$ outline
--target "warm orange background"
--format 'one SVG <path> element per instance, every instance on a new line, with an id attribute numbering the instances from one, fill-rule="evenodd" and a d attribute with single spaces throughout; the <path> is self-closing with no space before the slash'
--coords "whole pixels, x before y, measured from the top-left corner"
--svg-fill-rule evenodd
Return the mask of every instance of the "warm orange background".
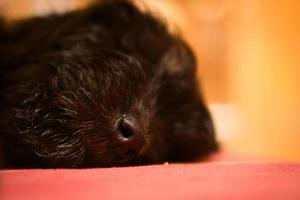
<path id="1" fill-rule="evenodd" d="M 300 77 L 300 1 L 286 0 L 159 0 L 145 0 L 146 4 L 159 15 L 164 16 L 174 29 L 179 30 L 189 42 L 197 55 L 199 63 L 199 75 L 201 79 L 206 99 L 211 106 L 217 127 L 219 140 L 223 143 L 224 151 L 277 159 L 300 161 Z M 34 14 L 38 15 L 54 11 L 58 12 L 83 6 L 92 0 L 0 0 L 0 10 L 6 15 L 12 18 L 18 18 Z"/>

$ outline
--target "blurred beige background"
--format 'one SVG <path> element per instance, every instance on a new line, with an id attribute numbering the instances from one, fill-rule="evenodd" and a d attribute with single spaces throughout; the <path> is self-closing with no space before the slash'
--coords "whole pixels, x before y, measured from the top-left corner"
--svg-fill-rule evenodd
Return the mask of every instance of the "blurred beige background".
<path id="1" fill-rule="evenodd" d="M 151 10 L 167 19 L 171 26 L 182 34 L 193 48 L 199 61 L 198 72 L 207 102 L 209 103 L 217 126 L 219 140 L 223 143 L 223 148 L 225 152 L 250 155 L 265 158 L 295 161 L 300 161 L 300 76 L 300 1 L 287 0 L 159 0 L 135 0 L 142 6 L 147 5 Z M 43 15 L 50 12 L 62 12 L 87 5 L 91 0 L 0 0 L 0 12 L 11 19 L 21 18 L 32 15 Z"/>

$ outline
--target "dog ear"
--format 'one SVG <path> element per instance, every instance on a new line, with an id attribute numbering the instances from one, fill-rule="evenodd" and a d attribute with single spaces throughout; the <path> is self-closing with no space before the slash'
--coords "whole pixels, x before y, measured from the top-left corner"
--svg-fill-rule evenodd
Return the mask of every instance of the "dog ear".
<path id="1" fill-rule="evenodd" d="M 4 19 L 0 17 L 0 42 L 4 41 L 7 36 L 7 34 L 8 34 L 6 29 L 5 26 L 5 20 Z"/>
<path id="2" fill-rule="evenodd" d="M 169 157 L 170 161 L 191 161 L 216 150 L 218 146 L 215 139 L 215 134 L 212 120 L 203 100 L 196 77 L 196 59 L 188 45 L 179 38 L 174 38 L 172 46 L 169 49 L 162 57 L 159 64 L 162 75 L 163 84 L 162 87 L 163 92 L 160 97 L 160 102 L 162 106 L 159 114 L 167 122 L 165 124 L 167 136 L 169 143 Z"/>
<path id="3" fill-rule="evenodd" d="M 6 49 L 3 44 L 7 38 L 8 36 L 8 32 L 6 26 L 5 21 L 0 15 L 0 67 L 3 67 L 5 53 L 6 51 Z"/>
<path id="4" fill-rule="evenodd" d="M 159 65 L 164 74 L 168 76 L 176 76 L 174 77 L 182 76 L 186 76 L 190 75 L 192 77 L 195 72 L 196 68 L 196 59 L 190 48 L 181 39 L 177 38 L 176 38 L 174 43 L 169 49 L 162 57 L 160 60 Z"/>

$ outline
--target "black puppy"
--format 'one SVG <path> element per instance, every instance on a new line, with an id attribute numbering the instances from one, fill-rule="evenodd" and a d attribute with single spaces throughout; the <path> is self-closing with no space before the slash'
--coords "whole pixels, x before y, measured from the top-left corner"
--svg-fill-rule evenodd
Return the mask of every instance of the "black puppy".
<path id="1" fill-rule="evenodd" d="M 32 18 L 9 25 L 0 25 L 0 81 L 1 86 L 0 101 L 0 125 L 2 153 L 4 167 L 99 167 L 148 164 L 152 163 L 192 161 L 217 149 L 211 118 L 203 102 L 196 80 L 195 69 L 196 63 L 193 53 L 181 38 L 169 32 L 166 27 L 151 15 L 141 11 L 129 2 L 119 1 L 103 1 L 85 9 L 61 15 L 53 15 L 42 18 Z"/>

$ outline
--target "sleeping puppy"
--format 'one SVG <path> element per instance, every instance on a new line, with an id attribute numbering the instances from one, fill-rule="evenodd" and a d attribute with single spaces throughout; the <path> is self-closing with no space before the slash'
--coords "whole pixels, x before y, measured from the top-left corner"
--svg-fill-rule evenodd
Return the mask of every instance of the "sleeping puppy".
<path id="1" fill-rule="evenodd" d="M 180 37 L 171 33 L 161 22 L 148 13 L 141 11 L 128 0 L 98 2 L 86 9 L 67 13 L 62 15 L 53 15 L 19 21 L 10 26 L 0 23 L 0 88 L 0 121 L 2 156 L 3 167 L 20 168 L 76 168 L 139 165 L 156 163 L 193 161 L 216 150 L 217 146 L 212 121 L 199 91 L 195 73 L 196 61 L 192 51 Z"/>

